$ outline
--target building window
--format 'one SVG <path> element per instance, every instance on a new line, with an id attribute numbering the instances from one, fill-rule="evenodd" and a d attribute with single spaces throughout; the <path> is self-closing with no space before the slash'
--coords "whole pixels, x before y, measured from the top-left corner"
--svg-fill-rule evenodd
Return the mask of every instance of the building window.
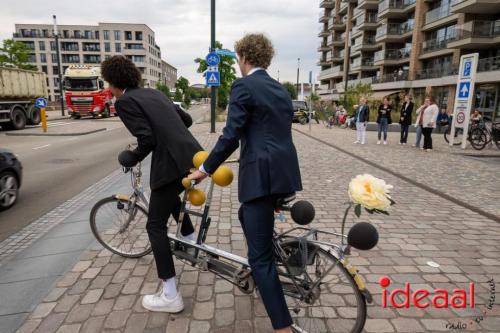
<path id="1" fill-rule="evenodd" d="M 81 31 L 77 30 L 75 30 L 74 33 L 74 38 L 81 38 Z"/>
<path id="2" fill-rule="evenodd" d="M 53 66 L 52 71 L 53 75 L 57 75 L 59 74 L 59 70 L 58 66 Z"/>
<path id="3" fill-rule="evenodd" d="M 130 31 L 125 31 L 125 40 L 132 40 L 132 32 Z"/>
<path id="4" fill-rule="evenodd" d="M 48 74 L 48 70 L 47 66 L 42 66 L 42 72 L 45 72 L 43 73 Z"/>
<path id="5" fill-rule="evenodd" d="M 45 51 L 45 41 L 39 41 L 39 50 L 41 51 Z"/>
<path id="6" fill-rule="evenodd" d="M 25 41 L 27 42 L 23 42 L 26 47 L 31 50 L 34 50 L 35 48 L 35 43 L 32 41 Z"/>
<path id="7" fill-rule="evenodd" d="M 126 44 L 125 45 L 125 49 L 133 49 L 137 50 L 144 49 L 143 45 L 141 44 L 132 43 L 128 43 Z"/>
<path id="8" fill-rule="evenodd" d="M 105 42 L 104 44 L 105 48 L 105 52 L 111 52 L 111 47 L 109 42 Z"/>
<path id="9" fill-rule="evenodd" d="M 40 62 L 42 63 L 46 63 L 46 55 L 45 53 L 41 53 L 40 56 Z"/>
<path id="10" fill-rule="evenodd" d="M 138 40 L 143 40 L 143 32 L 139 31 L 136 31 L 135 34 L 135 39 Z"/>
<path id="11" fill-rule="evenodd" d="M 114 33 L 114 39 L 117 40 L 121 40 L 121 32 L 117 30 L 115 30 Z"/>
<path id="12" fill-rule="evenodd" d="M 69 38 L 69 31 L 67 30 L 63 30 L 63 38 Z"/>
<path id="13" fill-rule="evenodd" d="M 53 80 L 54 86 L 59 86 L 59 78 L 58 77 L 54 77 Z"/>
<path id="14" fill-rule="evenodd" d="M 105 55 L 105 60 L 107 60 L 112 56 L 109 55 Z"/>
<path id="15" fill-rule="evenodd" d="M 99 31 L 95 31 L 95 39 L 99 39 L 100 37 L 99 38 L 100 34 Z"/>
<path id="16" fill-rule="evenodd" d="M 57 54 L 51 54 L 52 63 L 56 63 L 57 65 Z"/>
<path id="17" fill-rule="evenodd" d="M 36 63 L 36 55 L 34 54 L 30 54 L 28 58 L 28 62 L 31 63 Z"/>
<path id="18" fill-rule="evenodd" d="M 84 55 L 84 59 L 83 61 L 84 63 L 97 64 L 101 62 L 101 59 L 99 55 Z"/>
<path id="19" fill-rule="evenodd" d="M 100 44 L 98 43 L 83 43 L 82 46 L 83 51 L 92 52 L 99 52 L 100 50 Z"/>
<path id="20" fill-rule="evenodd" d="M 80 61 L 79 55 L 75 54 L 63 54 L 62 57 L 62 62 L 65 63 L 79 63 Z"/>
<path id="21" fill-rule="evenodd" d="M 120 51 L 121 53 L 121 44 L 119 43 L 115 43 L 115 52 L 119 53 Z"/>
<path id="22" fill-rule="evenodd" d="M 79 43 L 77 42 L 63 42 L 60 44 L 62 52 L 63 51 L 78 51 L 79 49 Z"/>
<path id="23" fill-rule="evenodd" d="M 84 37 L 87 39 L 91 39 L 92 37 L 92 32 L 90 31 L 86 31 L 88 30 L 84 31 Z"/>
<path id="24" fill-rule="evenodd" d="M 108 40 L 110 39 L 109 36 L 109 32 L 108 30 L 104 30 L 103 32 L 103 36 L 104 40 Z"/>
<path id="25" fill-rule="evenodd" d="M 49 36 L 48 30 L 47 29 L 43 29 L 42 32 L 42 37 L 48 38 Z"/>

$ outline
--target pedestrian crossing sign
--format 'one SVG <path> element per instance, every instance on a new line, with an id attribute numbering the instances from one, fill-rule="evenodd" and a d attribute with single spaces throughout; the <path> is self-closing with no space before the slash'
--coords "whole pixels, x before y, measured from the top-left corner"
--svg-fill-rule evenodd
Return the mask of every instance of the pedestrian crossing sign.
<path id="1" fill-rule="evenodd" d="M 210 72 L 206 72 L 206 85 L 209 86 L 220 86 L 220 72 L 216 71 L 208 71 Z"/>

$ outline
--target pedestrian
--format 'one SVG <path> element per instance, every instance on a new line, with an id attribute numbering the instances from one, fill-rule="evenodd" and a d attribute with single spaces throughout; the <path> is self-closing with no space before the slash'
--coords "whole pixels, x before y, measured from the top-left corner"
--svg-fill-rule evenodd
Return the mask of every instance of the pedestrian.
<path id="1" fill-rule="evenodd" d="M 381 144 L 382 132 L 383 134 L 383 144 L 386 145 L 387 143 L 387 137 L 388 125 L 392 123 L 391 115 L 392 107 L 388 97 L 384 97 L 383 102 L 378 109 L 378 115 L 376 121 L 378 125 L 378 139 L 377 144 L 379 145 Z"/>
<path id="2" fill-rule="evenodd" d="M 441 132 L 441 128 L 449 125 L 449 117 L 447 111 L 446 113 L 446 109 L 442 108 L 444 109 L 441 109 L 436 121 L 437 128 L 440 134 Z"/>
<path id="3" fill-rule="evenodd" d="M 176 276 L 166 224 L 172 214 L 177 221 L 180 213 L 181 203 L 179 195 L 184 189 L 181 181 L 192 166 L 192 156 L 202 148 L 187 128 L 193 123 L 191 117 L 175 105 L 162 93 L 155 89 L 145 89 L 138 87 L 142 82 L 141 73 L 131 60 L 118 55 L 105 60 L 101 65 L 103 78 L 108 82 L 112 93 L 117 99 L 115 105 L 118 115 L 131 134 L 136 137 L 138 146 L 131 154 L 137 162 L 141 161 L 152 152 L 150 179 L 151 194 L 146 228 L 155 260 L 158 276 L 161 280 L 161 291 L 153 295 L 145 295 L 142 300 L 143 307 L 149 310 L 174 313 L 182 311 L 184 307 L 182 296 L 176 286 Z M 182 236 L 190 240 L 195 240 L 194 229 L 189 216 L 185 213 L 181 231 Z"/>
<path id="4" fill-rule="evenodd" d="M 356 124 L 357 140 L 353 143 L 360 144 L 364 145 L 366 142 L 366 128 L 369 117 L 369 109 L 366 98 L 360 97 L 359 104 L 355 110 L 354 118 L 353 122 Z"/>
<path id="5" fill-rule="evenodd" d="M 201 180 L 214 172 L 241 144 L 239 178 L 239 199 L 242 204 L 239 211 L 239 217 L 247 242 L 249 263 L 262 300 L 276 332 L 291 332 L 292 319 L 287 306 L 274 261 L 274 250 L 272 242 L 274 227 L 274 212 L 277 200 L 288 194 L 302 190 L 301 179 L 297 153 L 292 140 L 292 130 L 293 108 L 290 96 L 284 87 L 268 75 L 266 71 L 274 55 L 274 51 L 271 41 L 262 34 L 248 34 L 236 43 L 235 48 L 238 58 L 238 62 L 243 78 L 236 80 L 232 87 L 227 122 L 222 134 L 209 156 L 200 168 L 189 176 L 190 179 Z"/>
<path id="6" fill-rule="evenodd" d="M 434 98 L 431 96 L 427 96 L 425 100 L 424 105 L 421 107 L 417 117 L 417 123 L 421 130 L 422 134 L 424 138 L 423 150 L 429 152 L 433 150 L 432 141 L 432 132 L 436 125 L 436 121 L 439 111 L 438 107 L 434 102 Z"/>
<path id="7" fill-rule="evenodd" d="M 482 120 L 482 116 L 479 110 L 477 109 L 475 109 L 471 116 L 471 123 L 474 125 L 478 125 L 480 124 Z"/>
<path id="8" fill-rule="evenodd" d="M 412 114 L 414 106 L 414 104 L 411 100 L 411 96 L 407 94 L 404 97 L 404 102 L 401 109 L 400 114 L 400 120 L 399 122 L 401 127 L 400 144 L 402 145 L 406 145 L 408 136 L 409 126 L 411 125 L 412 119 Z"/>

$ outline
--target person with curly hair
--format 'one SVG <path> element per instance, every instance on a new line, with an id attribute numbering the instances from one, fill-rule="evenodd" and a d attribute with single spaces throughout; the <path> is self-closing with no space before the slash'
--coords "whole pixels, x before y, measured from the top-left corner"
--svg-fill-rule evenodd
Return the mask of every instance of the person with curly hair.
<path id="1" fill-rule="evenodd" d="M 167 230 L 167 221 L 171 214 L 178 221 L 181 205 L 179 195 L 184 189 L 181 182 L 192 166 L 192 156 L 202 148 L 187 128 L 193 123 L 191 117 L 158 90 L 140 88 L 141 74 L 132 61 L 122 56 L 113 56 L 101 64 L 103 78 L 109 83 L 111 92 L 117 99 L 115 105 L 118 115 L 131 134 L 137 138 L 137 148 L 129 154 L 133 164 L 143 160 L 152 152 L 150 179 L 151 194 L 146 228 L 153 252 L 159 277 L 162 281 L 162 291 L 156 294 L 144 296 L 142 302 L 143 307 L 152 311 L 175 313 L 184 310 L 183 298 L 176 288 L 175 271 Z M 185 213 L 180 234 L 189 239 L 194 241 L 194 229 L 189 216 Z"/>
<path id="2" fill-rule="evenodd" d="M 248 258 L 252 273 L 269 317 L 276 332 L 291 332 L 292 321 L 278 276 L 274 260 L 272 242 L 274 227 L 274 211 L 279 199 L 290 195 L 302 189 L 301 178 L 297 154 L 292 138 L 291 127 L 294 113 L 290 94 L 279 82 L 270 77 L 266 71 L 274 55 L 274 49 L 271 41 L 262 34 L 248 34 L 236 43 L 235 48 L 238 58 L 238 62 L 243 78 L 236 80 L 232 87 L 227 122 L 222 134 L 209 156 L 200 168 L 189 176 L 190 179 L 201 180 L 214 172 L 241 144 L 239 174 L 239 200 L 242 204 L 239 211 L 239 218 L 248 244 Z"/>

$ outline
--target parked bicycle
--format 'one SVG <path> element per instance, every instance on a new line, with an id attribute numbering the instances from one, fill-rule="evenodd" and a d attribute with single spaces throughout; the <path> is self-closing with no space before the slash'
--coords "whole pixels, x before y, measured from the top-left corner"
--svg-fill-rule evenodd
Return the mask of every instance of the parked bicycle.
<path id="1" fill-rule="evenodd" d="M 478 142 L 476 147 L 473 148 L 480 150 L 484 149 L 487 145 L 493 142 L 500 150 L 500 122 L 496 122 L 491 124 L 491 128 L 487 123 L 483 125 L 474 127 L 471 131 L 471 136 L 476 138 L 480 138 L 484 139 L 480 142 Z"/>
<path id="2" fill-rule="evenodd" d="M 482 130 L 478 131 L 475 129 L 479 129 L 477 125 L 469 125 L 466 138 L 474 149 L 479 150 L 483 149 L 487 143 L 487 135 Z M 453 145 L 457 146 L 462 144 L 464 137 L 464 128 L 455 128 L 455 132 L 454 136 Z M 444 133 L 444 138 L 447 143 L 449 143 L 451 138 L 451 124 L 446 129 Z"/>
<path id="3" fill-rule="evenodd" d="M 306 201 L 295 201 L 295 195 L 291 195 L 277 202 L 276 211 L 289 211 L 292 219 L 300 225 L 282 233 L 275 231 L 273 239 L 274 254 L 280 279 L 294 322 L 292 327 L 294 332 L 362 332 L 366 319 L 366 303 L 372 303 L 372 297 L 358 271 L 347 259 L 353 246 L 366 250 L 374 248 L 379 236 L 374 228 L 357 227 L 360 223 L 351 228 L 348 235 L 344 235 L 346 217 L 350 207 L 346 211 L 341 227 L 341 233 L 329 232 L 307 227 L 314 218 L 314 207 Z M 151 249 L 146 230 L 148 203 L 141 181 L 141 162 L 134 167 L 123 169 L 125 173 L 130 173 L 133 191 L 131 195 L 115 194 L 96 203 L 90 214 L 91 229 L 97 240 L 107 249 L 114 253 L 125 257 L 138 258 L 150 253 Z M 173 252 L 176 258 L 203 271 L 210 271 L 233 284 L 243 293 L 252 294 L 256 288 L 247 258 L 204 244 L 212 221 L 209 214 L 214 187 L 214 182 L 210 180 L 204 207 L 198 210 L 188 207 L 188 189 L 184 193 L 179 221 L 183 221 L 184 214 L 199 217 L 201 221 L 198 225 L 198 233 L 196 242 L 181 238 L 180 230 L 182 222 L 178 223 L 176 232 L 168 234 Z M 239 162 L 231 159 L 226 164 Z M 369 243 L 358 244 L 370 239 Z M 190 186 L 194 187 L 195 183 L 191 182 Z"/>

